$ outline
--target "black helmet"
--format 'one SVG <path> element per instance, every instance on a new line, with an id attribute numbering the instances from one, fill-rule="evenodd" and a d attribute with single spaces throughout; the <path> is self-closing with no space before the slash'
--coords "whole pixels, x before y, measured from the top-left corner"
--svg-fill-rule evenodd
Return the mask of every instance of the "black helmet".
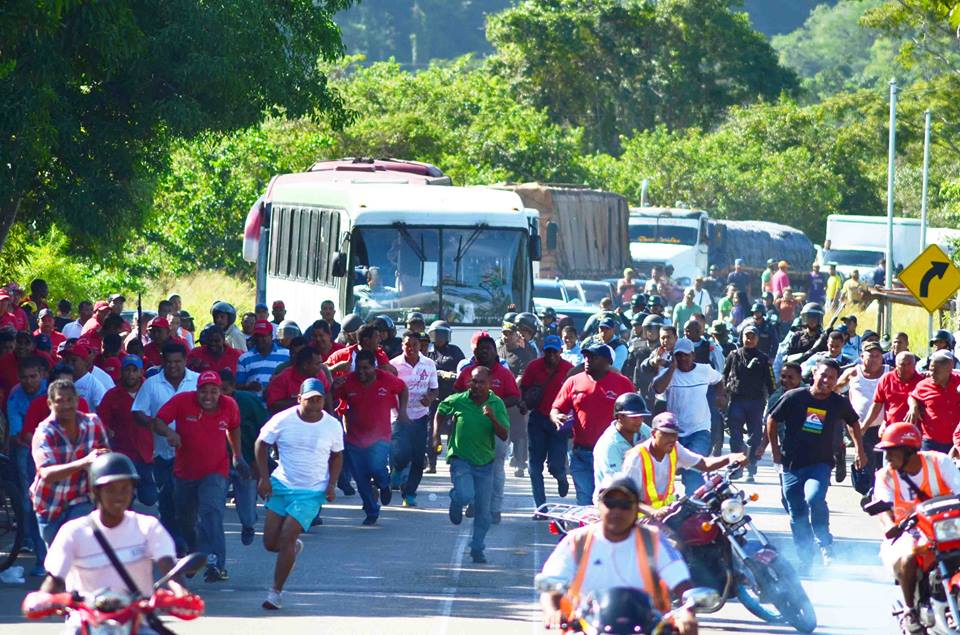
<path id="1" fill-rule="evenodd" d="M 614 406 L 614 414 L 641 415 L 649 415 L 650 413 L 643 397 L 638 392 L 629 392 L 620 395 L 616 400 Z"/>
<path id="2" fill-rule="evenodd" d="M 600 593 L 592 603 L 588 619 L 595 632 L 613 635 L 633 635 L 637 633 L 653 633 L 661 619 L 660 613 L 654 609 L 649 595 L 640 589 L 625 587 L 614 587 Z"/>
<path id="3" fill-rule="evenodd" d="M 651 328 L 656 327 L 658 328 L 663 325 L 664 321 L 663 316 L 658 315 L 654 314 L 650 314 L 645 317 L 642 325 L 645 327 L 649 327 Z"/>
<path id="4" fill-rule="evenodd" d="M 751 309 L 751 313 L 758 313 L 756 312 L 764 313 L 767 311 L 764 305 L 761 301 L 757 301 L 753 303 Z"/>
<path id="5" fill-rule="evenodd" d="M 645 321 L 649 314 L 644 312 L 636 312 L 631 319 L 631 325 L 635 327 L 638 326 L 643 326 Z"/>
<path id="6" fill-rule="evenodd" d="M 812 315 L 816 315 L 820 317 L 824 316 L 824 310 L 821 304 L 814 302 L 807 302 L 802 308 L 800 314 L 801 316 Z"/>
<path id="7" fill-rule="evenodd" d="M 935 332 L 928 345 L 933 346 L 935 341 L 944 341 L 952 348 L 954 343 L 954 339 L 950 331 L 941 329 Z"/>
<path id="8" fill-rule="evenodd" d="M 649 307 L 658 306 L 663 307 L 665 306 L 664 301 L 662 297 L 658 295 L 653 295 L 648 298 L 647 304 Z"/>
<path id="9" fill-rule="evenodd" d="M 98 487 L 115 481 L 128 479 L 138 481 L 139 477 L 137 470 L 130 458 L 120 452 L 108 452 L 97 457 L 90 466 L 90 482 L 92 487 Z"/>
<path id="10" fill-rule="evenodd" d="M 556 318 L 557 314 L 556 310 L 552 307 L 545 307 L 541 312 L 541 317 L 551 317 Z"/>
<path id="11" fill-rule="evenodd" d="M 363 320 L 358 314 L 349 314 L 344 319 L 341 325 L 341 329 L 346 333 L 352 333 L 357 331 L 363 324 Z"/>
<path id="12" fill-rule="evenodd" d="M 642 308 L 646 306 L 648 298 L 646 294 L 642 293 L 637 293 L 632 297 L 631 305 L 634 307 Z"/>
<path id="13" fill-rule="evenodd" d="M 387 315 L 378 315 L 370 322 L 373 324 L 380 330 L 388 330 L 388 337 L 394 337 L 396 334 L 396 329 L 392 318 Z"/>
<path id="14" fill-rule="evenodd" d="M 518 327 L 526 327 L 535 333 L 539 331 L 540 321 L 534 314 L 527 312 L 523 312 L 516 315 L 515 322 Z"/>
<path id="15" fill-rule="evenodd" d="M 446 321 L 440 320 L 436 320 L 431 323 L 428 329 L 428 333 L 432 333 L 438 331 L 443 331 L 449 335 L 451 330 L 449 325 Z"/>
<path id="16" fill-rule="evenodd" d="M 236 308 L 231 304 L 224 301 L 215 301 L 211 308 L 211 316 L 215 318 L 216 313 L 226 313 L 229 317 L 229 324 L 233 324 L 236 319 Z"/>

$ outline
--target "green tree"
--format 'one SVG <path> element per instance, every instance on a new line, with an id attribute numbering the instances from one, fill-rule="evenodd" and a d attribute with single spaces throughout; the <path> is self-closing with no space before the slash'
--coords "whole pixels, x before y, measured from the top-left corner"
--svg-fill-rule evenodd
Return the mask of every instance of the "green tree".
<path id="1" fill-rule="evenodd" d="M 125 237 L 142 225 L 155 176 L 165 166 L 168 140 L 177 137 L 189 137 L 205 130 L 229 130 L 259 122 L 264 112 L 281 107 L 293 115 L 323 111 L 340 123 L 347 113 L 317 63 L 318 58 L 333 60 L 342 54 L 339 31 L 330 16 L 349 5 L 351 0 L 228 0 L 214 3 L 174 0 L 138 2 L 115 0 L 101 2 L 9 0 L 0 16 L 0 88 L 6 96 L 0 106 L 0 245 L 18 217 L 37 235 L 54 222 L 70 236 L 73 249 L 121 248 Z"/>
<path id="2" fill-rule="evenodd" d="M 751 28 L 747 14 L 731 11 L 731 0 L 663 0 L 654 3 L 641 0 L 527 0 L 489 19 L 487 34 L 497 51 L 494 68 L 513 83 L 515 94 L 537 106 L 546 108 L 554 122 L 584 128 L 590 148 L 615 153 L 619 151 L 619 135 L 664 124 L 671 128 L 708 127 L 716 123 L 729 106 L 774 98 L 797 87 L 796 75 L 778 65 L 775 53 L 762 35 Z"/>

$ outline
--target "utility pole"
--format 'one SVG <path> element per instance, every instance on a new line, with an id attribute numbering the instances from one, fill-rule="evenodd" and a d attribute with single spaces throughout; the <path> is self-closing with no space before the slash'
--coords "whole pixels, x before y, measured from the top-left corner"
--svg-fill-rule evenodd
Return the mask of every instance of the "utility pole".
<path id="1" fill-rule="evenodd" d="M 922 182 L 921 213 L 921 243 L 922 249 L 926 249 L 927 243 L 928 211 L 928 192 L 929 170 L 930 148 L 931 124 L 932 114 L 930 108 L 925 111 L 924 144 Z M 927 342 L 932 338 L 933 328 L 933 313 L 928 314 L 928 325 Z"/>
<path id="2" fill-rule="evenodd" d="M 897 86 L 895 78 L 890 81 L 890 101 L 888 151 L 887 215 L 887 239 L 885 275 L 885 285 L 887 289 L 893 287 L 893 270 L 895 265 L 893 255 L 893 225 L 894 203 L 895 168 L 896 126 Z M 886 335 L 892 337 L 892 304 L 888 298 L 884 303 L 884 330 Z"/>

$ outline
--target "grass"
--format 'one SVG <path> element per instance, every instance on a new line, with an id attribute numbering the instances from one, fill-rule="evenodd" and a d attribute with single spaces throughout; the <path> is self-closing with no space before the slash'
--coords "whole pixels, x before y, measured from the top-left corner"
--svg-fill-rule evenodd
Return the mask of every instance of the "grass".
<path id="1" fill-rule="evenodd" d="M 183 308 L 193 316 L 198 330 L 210 321 L 210 308 L 215 301 L 224 300 L 236 307 L 239 316 L 246 312 L 252 311 L 255 301 L 254 281 L 252 276 L 248 279 L 237 278 L 218 271 L 202 271 L 180 277 L 166 276 L 151 282 L 142 297 L 143 310 L 156 311 L 159 301 L 175 293 L 181 295 Z M 128 297 L 127 309 L 136 309 L 136 296 Z"/>
<path id="2" fill-rule="evenodd" d="M 918 354 L 926 354 L 928 346 L 928 314 L 926 310 L 920 307 L 897 304 L 893 304 L 892 336 L 901 331 L 907 333 L 913 351 Z M 865 330 L 870 329 L 883 334 L 883 328 L 878 328 L 878 307 L 876 302 L 872 302 L 865 310 L 857 311 L 844 310 L 843 315 L 856 315 L 858 319 L 858 332 L 861 333 Z M 944 314 L 944 324 L 939 323 L 939 313 L 934 313 L 933 331 L 943 328 L 951 331 L 955 330 L 952 325 L 948 314 Z M 833 316 L 828 316 L 829 321 Z"/>

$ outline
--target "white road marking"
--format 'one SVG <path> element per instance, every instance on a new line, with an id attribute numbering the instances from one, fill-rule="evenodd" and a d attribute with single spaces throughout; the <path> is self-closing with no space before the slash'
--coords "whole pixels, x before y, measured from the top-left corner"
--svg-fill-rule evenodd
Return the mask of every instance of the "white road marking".
<path id="1" fill-rule="evenodd" d="M 466 547 L 472 532 L 472 523 L 463 529 L 458 537 L 450 562 L 450 568 L 452 572 L 452 586 L 443 588 L 444 598 L 441 610 L 441 618 L 438 622 L 437 632 L 441 635 L 447 635 L 453 603 L 457 593 Z"/>

